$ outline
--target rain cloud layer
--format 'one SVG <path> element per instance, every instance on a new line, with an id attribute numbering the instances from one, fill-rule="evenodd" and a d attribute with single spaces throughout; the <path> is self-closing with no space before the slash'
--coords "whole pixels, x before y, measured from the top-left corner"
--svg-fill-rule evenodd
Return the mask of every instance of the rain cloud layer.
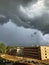
<path id="1" fill-rule="evenodd" d="M 28 46 L 35 45 L 49 45 L 49 0 L 3 0 L 5 1 L 1 0 L 0 1 L 0 39 L 1 43 L 2 41 L 8 44 L 9 45 L 16 45 L 27 46 L 30 45 Z"/>

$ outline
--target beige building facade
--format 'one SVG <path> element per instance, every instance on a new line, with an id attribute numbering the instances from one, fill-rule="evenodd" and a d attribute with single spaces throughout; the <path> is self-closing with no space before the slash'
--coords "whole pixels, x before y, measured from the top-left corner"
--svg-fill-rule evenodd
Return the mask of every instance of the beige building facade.
<path id="1" fill-rule="evenodd" d="M 41 60 L 48 59 L 49 59 L 49 46 L 40 46 L 41 58 Z"/>

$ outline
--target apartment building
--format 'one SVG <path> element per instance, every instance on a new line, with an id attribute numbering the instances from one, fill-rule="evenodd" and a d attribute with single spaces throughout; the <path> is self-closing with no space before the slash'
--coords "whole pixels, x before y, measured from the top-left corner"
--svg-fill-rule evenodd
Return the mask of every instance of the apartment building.
<path id="1" fill-rule="evenodd" d="M 35 46 L 31 47 L 24 47 L 23 50 L 23 57 L 28 57 L 41 60 L 49 59 L 49 46 Z"/>
<path id="2" fill-rule="evenodd" d="M 8 54 L 13 55 L 17 55 L 18 56 L 31 58 L 36 59 L 42 60 L 49 59 L 49 46 L 33 46 L 31 47 L 16 47 L 18 48 L 14 50 L 14 49 L 9 52 Z"/>

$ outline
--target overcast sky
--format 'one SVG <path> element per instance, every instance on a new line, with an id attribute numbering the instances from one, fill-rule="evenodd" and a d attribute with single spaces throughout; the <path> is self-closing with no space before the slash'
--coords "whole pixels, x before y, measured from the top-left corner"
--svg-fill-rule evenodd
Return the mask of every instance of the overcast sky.
<path id="1" fill-rule="evenodd" d="M 18 45 L 25 46 L 40 45 L 49 45 L 49 0 L 3 0 L 5 1 L 1 0 L 0 1 L 0 42 L 4 42 L 8 45 Z"/>

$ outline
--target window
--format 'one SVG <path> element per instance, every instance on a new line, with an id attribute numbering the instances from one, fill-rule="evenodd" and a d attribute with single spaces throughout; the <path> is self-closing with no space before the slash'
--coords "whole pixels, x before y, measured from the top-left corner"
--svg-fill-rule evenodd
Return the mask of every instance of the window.
<path id="1" fill-rule="evenodd" d="M 47 52 L 46 49 L 45 52 Z"/>
<path id="2" fill-rule="evenodd" d="M 46 48 L 45 47 L 45 49 L 46 49 Z"/>
<path id="3" fill-rule="evenodd" d="M 46 52 L 45 55 L 47 55 Z"/>
<path id="4" fill-rule="evenodd" d="M 46 48 L 45 47 L 45 52 L 47 52 Z"/>
<path id="5" fill-rule="evenodd" d="M 47 58 L 47 56 L 44 57 Z"/>

